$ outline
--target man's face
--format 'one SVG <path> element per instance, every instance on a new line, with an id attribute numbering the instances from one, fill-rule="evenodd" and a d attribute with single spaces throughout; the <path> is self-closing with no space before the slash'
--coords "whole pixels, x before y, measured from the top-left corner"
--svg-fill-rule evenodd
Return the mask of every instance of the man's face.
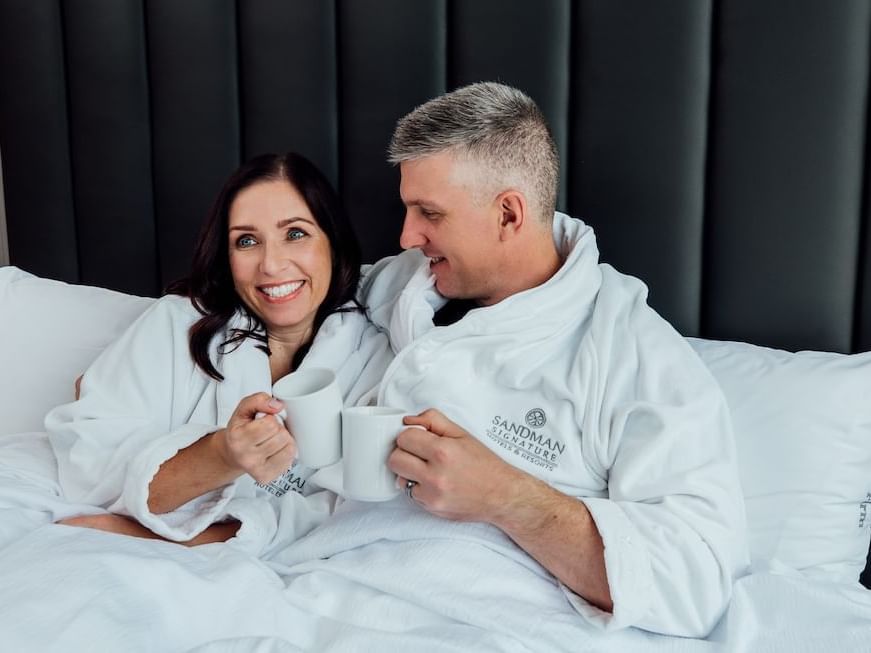
<path id="1" fill-rule="evenodd" d="M 400 244 L 404 249 L 419 248 L 430 260 L 430 268 L 436 280 L 436 287 L 443 296 L 455 299 L 475 299 L 485 306 L 501 300 L 498 266 L 500 214 L 496 197 L 475 197 L 471 188 L 475 180 L 471 164 L 458 162 L 451 152 L 443 152 L 400 164 L 401 177 L 400 194 L 406 210 Z"/>

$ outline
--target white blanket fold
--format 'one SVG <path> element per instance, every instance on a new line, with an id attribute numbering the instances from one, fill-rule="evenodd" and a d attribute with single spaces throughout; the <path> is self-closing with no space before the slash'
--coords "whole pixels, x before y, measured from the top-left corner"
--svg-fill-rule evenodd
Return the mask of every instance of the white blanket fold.
<path id="1" fill-rule="evenodd" d="M 866 651 L 871 631 L 871 594 L 862 588 L 825 583 L 795 575 L 760 573 L 738 580 L 728 612 L 708 639 L 691 639 L 658 635 L 632 628 L 606 632 L 578 618 L 551 579 L 501 546 L 498 536 L 474 525 L 456 527 L 457 538 L 436 541 L 428 537 L 435 527 L 427 517 L 398 502 L 339 517 L 331 531 L 302 540 L 285 557 L 289 563 L 261 561 L 228 545 L 208 545 L 191 549 L 168 543 L 48 524 L 0 551 L 0 625 L 4 649 L 73 652 L 95 650 L 153 651 L 264 652 L 448 651 L 670 653 L 818 653 L 822 651 Z M 340 552 L 332 537 L 357 544 Z M 321 552 L 329 557 L 295 562 Z"/>

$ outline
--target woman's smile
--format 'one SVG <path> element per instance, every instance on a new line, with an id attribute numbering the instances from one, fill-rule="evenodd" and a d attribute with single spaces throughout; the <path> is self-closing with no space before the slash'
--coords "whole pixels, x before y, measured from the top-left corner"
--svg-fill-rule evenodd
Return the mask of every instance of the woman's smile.
<path id="1" fill-rule="evenodd" d="M 295 281 L 259 286 L 258 290 L 266 296 L 266 300 L 271 303 L 281 303 L 293 300 L 302 292 L 305 282 L 304 280 Z"/>

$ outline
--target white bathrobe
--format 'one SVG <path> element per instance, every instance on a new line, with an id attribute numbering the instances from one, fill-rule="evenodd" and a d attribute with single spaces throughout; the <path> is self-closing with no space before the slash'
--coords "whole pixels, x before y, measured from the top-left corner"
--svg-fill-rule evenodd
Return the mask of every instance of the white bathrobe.
<path id="1" fill-rule="evenodd" d="M 189 540 L 214 522 L 233 517 L 243 522 L 234 544 L 260 556 L 273 543 L 286 543 L 311 529 L 331 512 L 335 496 L 306 483 L 312 471 L 297 465 L 270 487 L 260 486 L 246 473 L 231 484 L 207 494 L 167 514 L 152 514 L 147 505 L 149 484 L 161 464 L 208 433 L 224 428 L 241 399 L 256 392 L 271 392 L 271 375 L 267 356 L 250 337 L 224 354 L 216 353 L 227 332 L 213 339 L 211 358 L 225 378 L 219 383 L 196 366 L 189 353 L 188 330 L 201 317 L 187 298 L 169 295 L 155 302 L 117 341 L 108 347 L 84 374 L 80 400 L 52 410 L 44 422 L 57 460 L 59 484 L 67 501 L 103 507 L 113 512 L 132 516 L 156 533 L 177 541 Z M 335 371 L 346 404 L 353 404 L 374 391 L 392 354 L 386 340 L 360 311 L 333 314 L 325 320 L 300 368 L 327 367 Z M 248 320 L 237 313 L 226 329 L 244 327 Z"/>
<path id="2" fill-rule="evenodd" d="M 683 338 L 647 305 L 645 284 L 600 263 L 593 230 L 580 221 L 558 213 L 554 221 L 554 238 L 564 262 L 557 274 L 541 286 L 514 295 L 492 306 L 474 309 L 452 326 L 433 327 L 433 312 L 447 301 L 436 292 L 426 259 L 417 249 L 377 263 L 362 282 L 361 298 L 374 322 L 387 329 L 396 357 L 383 376 L 378 403 L 417 412 L 434 406 L 508 462 L 587 504 L 604 542 L 606 570 L 614 606 L 613 615 L 602 612 L 563 587 L 578 613 L 607 628 L 633 626 L 676 635 L 703 636 L 713 627 L 729 600 L 732 580 L 746 565 L 744 513 L 728 410 L 717 384 Z"/>

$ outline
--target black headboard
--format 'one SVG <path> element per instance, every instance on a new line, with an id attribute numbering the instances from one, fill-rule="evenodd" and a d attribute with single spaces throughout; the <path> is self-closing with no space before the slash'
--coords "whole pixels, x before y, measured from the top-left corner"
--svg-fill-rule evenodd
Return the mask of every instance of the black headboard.
<path id="1" fill-rule="evenodd" d="M 368 261 L 396 251 L 402 212 L 397 193 L 398 173 L 385 163 L 384 151 L 395 120 L 425 99 L 467 82 L 494 78 L 523 88 L 536 99 L 551 122 L 563 163 L 559 207 L 596 227 L 604 259 L 649 282 L 651 303 L 685 334 L 744 340 L 783 347 L 851 351 L 871 349 L 871 232 L 868 228 L 867 134 L 871 5 L 870 0 L 520 0 L 0 0 L 0 138 L 11 263 L 45 276 L 151 295 L 186 271 L 195 232 L 223 179 L 241 160 L 264 151 L 298 150 L 316 161 L 339 187 L 357 227 Z"/>

